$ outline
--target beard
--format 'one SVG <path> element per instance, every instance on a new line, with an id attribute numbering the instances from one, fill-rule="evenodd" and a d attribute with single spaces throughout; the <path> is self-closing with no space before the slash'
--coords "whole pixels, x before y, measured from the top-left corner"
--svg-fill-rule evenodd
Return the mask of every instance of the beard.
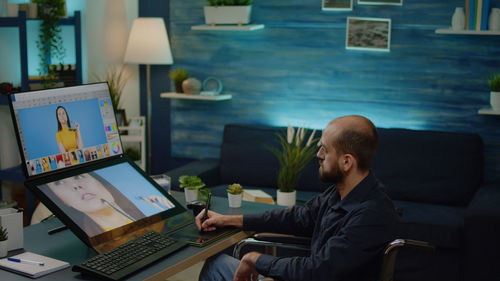
<path id="1" fill-rule="evenodd" d="M 329 173 L 325 172 L 321 163 L 320 162 L 319 175 L 320 181 L 321 181 L 325 183 L 337 184 L 343 181 L 345 176 L 338 166 L 339 165 L 334 165 L 331 172 Z"/>

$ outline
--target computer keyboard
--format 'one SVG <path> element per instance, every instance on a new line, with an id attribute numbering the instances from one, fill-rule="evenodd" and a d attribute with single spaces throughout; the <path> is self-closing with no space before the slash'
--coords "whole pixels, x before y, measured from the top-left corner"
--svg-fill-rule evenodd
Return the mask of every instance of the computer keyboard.
<path id="1" fill-rule="evenodd" d="M 171 238 L 165 235 L 153 231 L 145 234 L 118 247 L 110 251 L 93 257 L 78 265 L 74 265 L 71 270 L 100 278 L 110 280 L 118 280 L 144 267 L 149 264 L 174 252 L 187 245 L 187 243 Z"/>

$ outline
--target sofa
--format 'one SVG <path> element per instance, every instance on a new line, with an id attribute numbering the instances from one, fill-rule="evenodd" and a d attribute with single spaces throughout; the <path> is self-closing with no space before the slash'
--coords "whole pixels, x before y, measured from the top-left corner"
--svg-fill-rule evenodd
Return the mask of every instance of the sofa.
<path id="1" fill-rule="evenodd" d="M 417 130 L 377 128 L 379 135 L 379 150 L 372 166 L 372 171 L 382 181 L 401 216 L 398 231 L 398 238 L 421 240 L 432 243 L 438 250 L 433 254 L 400 251 L 396 269 L 396 280 L 500 280 L 496 267 L 500 264 L 500 185 L 483 183 L 483 145 L 480 136 L 472 134 Z M 275 197 L 279 162 L 266 146 L 279 146 L 277 133 L 285 134 L 286 128 L 260 125 L 228 124 L 224 128 L 219 159 L 201 159 L 167 172 L 172 179 L 172 190 L 179 190 L 178 177 L 185 174 L 200 176 L 216 196 L 226 196 L 227 185 L 239 182 L 245 188 L 261 189 Z M 297 187 L 297 199 L 299 205 L 325 190 L 329 185 L 318 181 L 318 161 L 312 160 L 302 172 Z"/>

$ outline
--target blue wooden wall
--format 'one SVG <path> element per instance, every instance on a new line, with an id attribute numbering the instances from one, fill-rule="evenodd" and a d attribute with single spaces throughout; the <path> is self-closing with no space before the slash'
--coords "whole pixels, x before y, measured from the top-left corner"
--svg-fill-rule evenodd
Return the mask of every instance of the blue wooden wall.
<path id="1" fill-rule="evenodd" d="M 190 26 L 204 23 L 203 12 L 204 0 L 185 1 L 170 1 L 169 30 L 175 63 L 171 68 L 184 67 L 200 80 L 213 75 L 223 81 L 225 93 L 233 94 L 233 100 L 225 102 L 208 102 L 175 100 L 171 102 L 171 124 L 172 156 L 189 158 L 218 157 L 224 124 L 232 122 L 304 126 L 323 129 L 331 119 L 348 114 L 360 114 L 368 117 L 379 127 L 439 130 L 457 132 L 469 132 L 481 134 L 485 143 L 486 180 L 500 180 L 500 116 L 477 115 L 477 110 L 489 104 L 489 89 L 486 83 L 487 77 L 500 70 L 500 36 L 435 35 L 435 29 L 448 27 L 455 7 L 464 6 L 465 1 L 404 0 L 403 6 L 363 6 L 355 4 L 352 12 L 321 12 L 321 0 L 254 0 L 252 23 L 265 24 L 265 29 L 250 32 L 232 31 L 193 31 Z M 387 53 L 351 50 L 345 50 L 346 16 L 392 18 L 391 51 Z M 493 7 L 500 7 L 500 0 L 492 0 Z"/>

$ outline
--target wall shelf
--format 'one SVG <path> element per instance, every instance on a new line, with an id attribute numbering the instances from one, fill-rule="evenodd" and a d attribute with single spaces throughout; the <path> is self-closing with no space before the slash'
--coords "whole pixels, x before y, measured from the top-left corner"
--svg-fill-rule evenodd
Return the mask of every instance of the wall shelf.
<path id="1" fill-rule="evenodd" d="M 161 93 L 160 96 L 161 98 L 180 99 L 198 100 L 207 101 L 217 101 L 230 100 L 232 99 L 232 95 L 226 94 L 211 96 L 193 95 L 169 92 L 167 93 Z"/>
<path id="2" fill-rule="evenodd" d="M 0 27 L 17 27 L 19 31 L 19 46 L 21 70 L 21 91 L 29 91 L 28 61 L 27 42 L 28 40 L 27 36 L 26 21 L 41 21 L 38 19 L 27 19 L 25 11 L 19 11 L 18 17 L 0 17 Z M 59 20 L 59 25 L 65 25 L 74 26 L 75 53 L 76 57 L 75 70 L 75 81 L 76 85 L 82 85 L 82 55 L 81 32 L 81 15 L 80 11 L 75 11 L 74 16 L 75 17 L 63 18 Z"/>
<path id="3" fill-rule="evenodd" d="M 483 108 L 478 110 L 478 114 L 485 115 L 500 115 L 500 110 L 494 110 L 490 107 L 486 108 Z"/>
<path id="4" fill-rule="evenodd" d="M 451 29 L 451 28 L 449 29 L 439 29 L 435 30 L 435 33 L 438 34 L 447 34 L 466 35 L 500 35 L 500 31 L 479 30 L 463 30 L 457 31 Z"/>
<path id="5" fill-rule="evenodd" d="M 216 25 L 212 26 L 212 25 L 205 24 L 203 25 L 196 25 L 191 27 L 191 30 L 208 30 L 229 31 L 252 31 L 261 29 L 265 28 L 263 24 L 258 24 L 238 25 Z"/>

